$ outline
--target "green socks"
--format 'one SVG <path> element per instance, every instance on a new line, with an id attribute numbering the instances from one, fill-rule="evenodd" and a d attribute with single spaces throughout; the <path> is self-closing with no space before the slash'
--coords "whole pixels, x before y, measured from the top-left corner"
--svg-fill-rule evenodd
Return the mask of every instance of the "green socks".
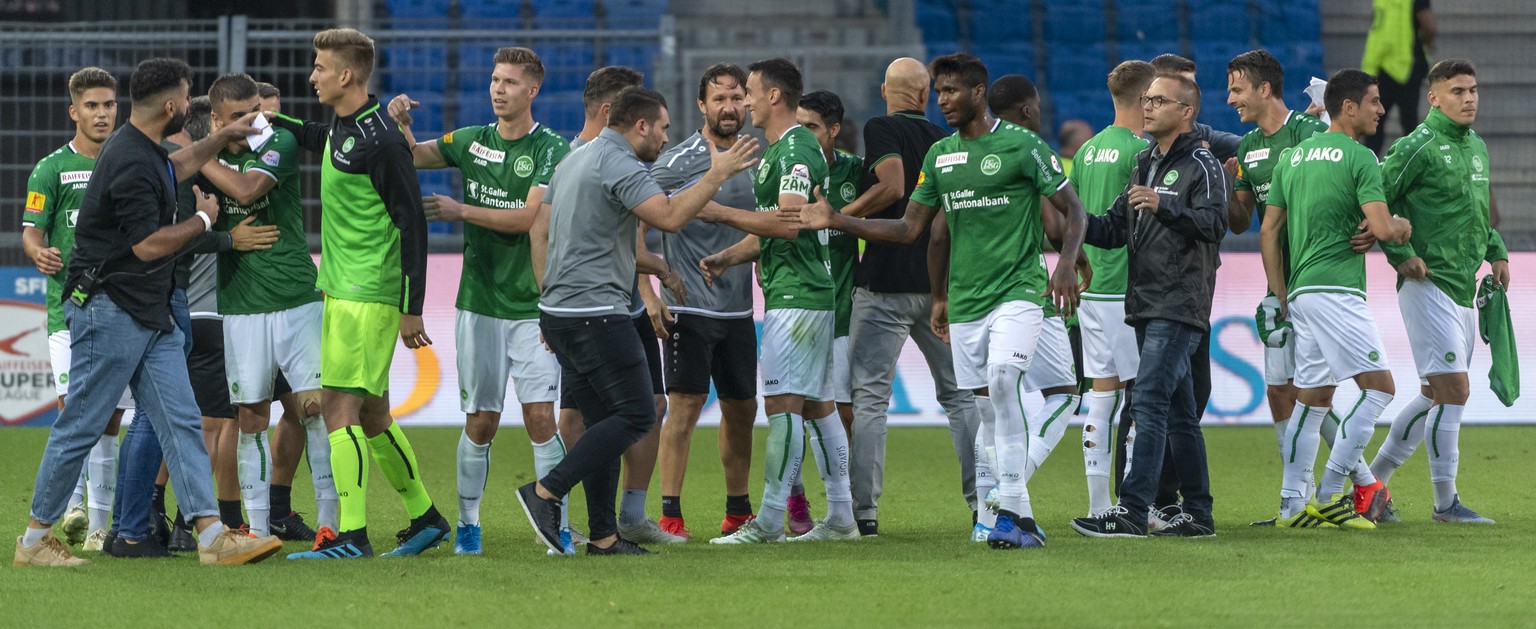
<path id="1" fill-rule="evenodd" d="M 342 429 L 330 432 L 328 436 L 331 451 L 330 462 L 339 502 L 339 532 L 348 532 L 364 528 L 366 524 L 366 493 L 368 473 L 368 458 L 364 452 L 362 427 L 348 425 Z"/>
<path id="2" fill-rule="evenodd" d="M 423 485 L 413 448 L 397 424 L 393 422 L 385 432 L 367 440 L 375 461 L 395 491 L 400 494 L 409 516 L 413 519 L 420 517 L 431 508 L 432 502 Z M 347 528 L 345 524 L 346 517 L 345 498 L 343 498 L 343 529 Z M 344 491 L 342 482 L 338 477 L 337 484 L 339 492 Z M 336 467 L 339 477 L 341 469 Z"/>

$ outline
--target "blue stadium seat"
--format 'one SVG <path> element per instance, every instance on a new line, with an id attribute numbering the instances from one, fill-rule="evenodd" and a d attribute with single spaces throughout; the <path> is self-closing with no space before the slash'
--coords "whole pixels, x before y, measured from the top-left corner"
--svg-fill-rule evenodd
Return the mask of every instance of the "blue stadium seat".
<path id="1" fill-rule="evenodd" d="M 572 29 L 592 29 L 596 27 L 595 6 L 593 0 L 535 0 L 535 28 L 561 30 Z"/>
<path id="2" fill-rule="evenodd" d="M 1179 54 L 1182 49 L 1178 41 L 1147 41 L 1131 43 L 1120 42 L 1117 47 L 1117 53 L 1118 61 L 1133 60 L 1150 61 L 1161 54 L 1170 53 Z"/>
<path id="3" fill-rule="evenodd" d="M 1033 28 L 1030 18 L 1030 6 L 1028 0 L 999 0 L 995 2 L 979 3 L 973 1 L 969 19 L 971 43 L 978 49 L 1008 45 L 1027 45 L 1033 42 Z"/>
<path id="4" fill-rule="evenodd" d="M 1226 103 L 1226 90 L 1221 91 L 1207 90 L 1203 92 L 1201 111 L 1198 116 L 1198 121 L 1207 124 L 1217 130 L 1235 133 L 1240 135 L 1250 129 L 1251 125 L 1244 125 L 1236 111 Z"/>
<path id="5" fill-rule="evenodd" d="M 1104 41 L 1106 37 L 1106 20 L 1102 2 L 1083 5 L 1052 6 L 1046 14 L 1044 29 L 1046 41 L 1053 44 L 1085 44 Z"/>
<path id="6" fill-rule="evenodd" d="M 1120 42 L 1138 42 L 1150 40 L 1164 40 L 1178 37 L 1177 21 L 1179 13 L 1178 4 L 1173 0 L 1148 0 L 1140 2 L 1118 2 L 1116 8 L 1116 40 Z"/>
<path id="7" fill-rule="evenodd" d="M 389 0 L 385 3 L 389 17 L 398 19 L 405 18 L 432 18 L 441 19 L 447 16 L 450 0 Z"/>
<path id="8" fill-rule="evenodd" d="M 453 125 L 454 129 L 493 123 L 496 119 L 489 99 L 486 93 L 474 93 L 460 92 L 458 106 L 458 114 Z M 424 139 L 418 137 L 418 141 Z"/>
<path id="9" fill-rule="evenodd" d="M 606 12 L 607 27 L 611 29 L 618 28 L 654 28 L 668 9 L 668 0 L 603 0 L 603 5 Z"/>
<path id="10" fill-rule="evenodd" d="M 659 52 L 659 47 L 653 43 L 643 45 L 606 45 L 603 50 L 604 61 L 597 65 L 616 65 L 634 68 L 649 76 L 653 74 L 655 60 Z M 581 76 L 582 80 L 585 81 L 585 76 Z"/>
<path id="11" fill-rule="evenodd" d="M 1326 79 L 1330 77 L 1323 64 L 1323 48 L 1320 43 L 1311 42 L 1286 45 L 1270 46 L 1266 48 L 1280 61 L 1285 72 L 1284 96 L 1288 102 L 1305 103 L 1302 91 L 1307 87 L 1310 77 Z"/>
<path id="12" fill-rule="evenodd" d="M 1100 42 L 1084 46 L 1056 46 L 1047 51 L 1047 84 L 1052 91 L 1061 92 L 1072 92 L 1104 89 L 1105 79 L 1108 72 L 1105 59 L 1106 53 L 1104 44 Z"/>
<path id="13" fill-rule="evenodd" d="M 1225 2 L 1212 3 L 1207 6 L 1191 6 L 1188 17 L 1189 31 L 1188 35 L 1190 40 L 1197 43 L 1222 42 L 1247 43 L 1250 39 L 1250 17 L 1246 4 Z"/>
<path id="14" fill-rule="evenodd" d="M 385 72 L 384 89 L 398 93 L 421 94 L 425 93 L 442 94 L 446 85 L 446 75 L 443 71 L 447 64 L 446 50 L 442 42 L 419 41 L 383 46 L 381 66 Z"/>
<path id="15" fill-rule="evenodd" d="M 545 77 L 543 89 L 554 90 L 578 90 L 584 87 L 586 78 L 595 67 L 595 52 L 587 43 L 565 42 L 561 43 L 534 45 L 533 49 L 541 56 L 545 69 Z"/>
<path id="16" fill-rule="evenodd" d="M 1267 45 L 1307 42 L 1319 42 L 1321 37 L 1319 8 L 1316 0 L 1296 0 L 1282 3 L 1260 3 L 1260 13 L 1258 27 L 1260 42 Z"/>
<path id="17" fill-rule="evenodd" d="M 1028 45 L 984 46 L 978 44 L 972 53 L 985 63 L 989 71 L 989 75 L 994 78 L 1007 74 L 1021 74 L 1034 79 L 1038 76 L 1033 47 Z"/>
<path id="18" fill-rule="evenodd" d="M 1202 90 L 1208 94 L 1212 92 L 1225 93 L 1227 86 L 1227 75 L 1226 68 L 1229 61 L 1236 56 L 1251 49 L 1243 44 L 1227 42 L 1197 42 L 1192 43 L 1192 57 L 1197 66 L 1196 79 Z"/>
<path id="19" fill-rule="evenodd" d="M 924 42 L 954 42 L 959 40 L 958 25 L 956 16 L 952 8 L 947 5 L 919 0 L 916 6 L 916 25 L 922 32 Z"/>
<path id="20" fill-rule="evenodd" d="M 581 130 L 584 120 L 584 110 L 579 92 L 564 92 L 542 93 L 534 102 L 533 109 L 535 120 L 567 138 L 573 137 Z"/>
<path id="21" fill-rule="evenodd" d="M 927 52 L 927 58 L 931 59 L 935 57 L 965 51 L 957 41 L 925 41 L 924 45 Z"/>
<path id="22" fill-rule="evenodd" d="M 407 92 L 412 98 L 420 103 L 420 107 L 410 112 L 413 120 L 411 128 L 419 140 L 439 137 L 443 133 L 449 129 L 448 122 L 444 116 L 443 97 L 438 93 L 423 94 L 419 95 Z M 379 95 L 380 102 L 387 104 L 398 92 L 388 92 Z"/>
<path id="23" fill-rule="evenodd" d="M 1054 123 L 1058 126 L 1067 120 L 1080 119 L 1087 121 L 1095 130 L 1101 129 L 1111 124 L 1114 119 L 1114 107 L 1108 93 L 1103 89 L 1074 92 L 1052 92 L 1051 99 L 1056 108 Z"/>
<path id="24" fill-rule="evenodd" d="M 522 8 L 522 2 L 515 0 L 458 0 L 461 10 L 462 17 L 466 19 L 512 19 L 520 17 Z"/>

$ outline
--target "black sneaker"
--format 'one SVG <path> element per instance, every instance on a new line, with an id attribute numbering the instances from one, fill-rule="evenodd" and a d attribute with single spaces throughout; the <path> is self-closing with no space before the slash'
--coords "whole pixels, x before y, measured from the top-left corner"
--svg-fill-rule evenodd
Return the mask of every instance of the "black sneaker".
<path id="1" fill-rule="evenodd" d="M 103 553 L 113 557 L 129 559 L 136 558 L 169 558 L 175 556 L 152 535 L 137 543 L 131 543 L 126 540 L 115 538 L 111 539 L 112 544 L 108 546 L 104 544 Z M 107 553 L 109 547 L 111 552 Z"/>
<path id="2" fill-rule="evenodd" d="M 563 552 L 560 540 L 560 502 L 556 500 L 549 500 L 539 497 L 536 492 L 536 482 L 531 482 L 518 488 L 517 497 L 539 540 L 549 548 L 558 552 Z"/>
<path id="3" fill-rule="evenodd" d="M 408 528 L 398 532 L 396 536 L 399 546 L 394 550 L 384 554 L 388 557 L 413 556 L 418 555 L 425 551 L 436 547 L 448 538 L 452 530 L 447 520 L 433 506 L 423 515 L 412 520 Z"/>
<path id="4" fill-rule="evenodd" d="M 855 521 L 859 532 L 862 537 L 876 537 L 879 535 L 878 530 L 878 522 L 874 519 L 860 519 Z"/>
<path id="5" fill-rule="evenodd" d="M 1170 537 L 1203 538 L 1215 537 L 1214 521 L 1199 521 L 1192 515 L 1188 513 L 1180 513 L 1169 520 L 1163 529 L 1150 533 L 1155 536 Z"/>
<path id="6" fill-rule="evenodd" d="M 173 525 L 169 542 L 167 545 L 168 550 L 179 552 L 193 552 L 197 550 L 197 540 L 190 526 L 186 525 Z"/>
<path id="7" fill-rule="evenodd" d="M 607 548 L 601 548 L 591 543 L 586 544 L 586 554 L 590 556 L 595 555 L 650 555 L 654 553 L 623 537 L 618 537 L 615 542 Z"/>
<path id="8" fill-rule="evenodd" d="M 169 519 L 162 513 L 156 513 L 150 519 L 150 533 L 148 537 L 154 539 L 163 549 L 168 545 L 171 533 L 171 524 Z"/>
<path id="9" fill-rule="evenodd" d="M 270 533 L 284 541 L 313 541 L 316 535 L 315 531 L 305 523 L 301 515 L 296 512 L 290 512 L 286 517 L 271 520 L 269 524 Z"/>
<path id="10" fill-rule="evenodd" d="M 1071 523 L 1072 528 L 1084 536 L 1095 537 L 1111 537 L 1144 538 L 1147 534 L 1145 523 L 1136 521 L 1128 516 L 1128 510 L 1120 505 L 1116 505 L 1098 515 L 1073 519 Z"/>
<path id="11" fill-rule="evenodd" d="M 1150 532 L 1156 532 L 1170 525 L 1173 519 L 1184 512 L 1180 504 L 1171 504 L 1165 506 L 1149 510 L 1147 521 L 1147 530 Z"/>

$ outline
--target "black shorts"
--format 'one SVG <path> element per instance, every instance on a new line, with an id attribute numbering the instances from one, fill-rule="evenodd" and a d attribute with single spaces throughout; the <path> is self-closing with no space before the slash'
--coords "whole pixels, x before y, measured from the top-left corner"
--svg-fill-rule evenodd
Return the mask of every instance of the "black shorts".
<path id="1" fill-rule="evenodd" d="M 217 319 L 192 319 L 193 348 L 188 358 L 188 368 L 194 395 L 202 416 L 229 419 L 235 419 L 236 413 L 230 399 L 228 382 L 226 377 L 222 321 Z"/>
<path id="2" fill-rule="evenodd" d="M 707 394 L 712 380 L 719 398 L 733 400 L 755 399 L 757 392 L 757 333 L 753 318 L 720 319 L 679 312 L 666 345 L 668 391 L 689 394 Z"/>
<path id="3" fill-rule="evenodd" d="M 660 344 L 660 340 L 656 337 L 647 312 L 643 310 L 640 315 L 633 318 L 636 330 L 646 355 L 653 394 L 658 395 L 663 395 L 667 392 L 663 384 L 663 368 Z M 570 390 L 562 377 L 560 402 L 558 407 L 575 409 L 576 405 L 570 394 Z"/>

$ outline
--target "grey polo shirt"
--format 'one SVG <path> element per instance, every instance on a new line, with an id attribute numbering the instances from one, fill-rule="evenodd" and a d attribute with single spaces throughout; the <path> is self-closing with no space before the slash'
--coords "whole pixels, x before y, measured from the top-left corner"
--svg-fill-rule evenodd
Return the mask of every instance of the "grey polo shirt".
<path id="1" fill-rule="evenodd" d="M 555 316 L 580 317 L 627 314 L 635 273 L 635 238 L 640 220 L 631 210 L 652 196 L 663 193 L 626 139 L 613 129 L 604 129 L 597 139 L 568 155 L 556 170 L 546 195 L 551 205 L 547 262 L 539 308 Z"/>
<path id="2" fill-rule="evenodd" d="M 662 289 L 662 299 L 672 312 L 693 314 L 713 318 L 740 318 L 753 316 L 752 284 L 754 280 L 752 265 L 738 265 L 729 269 L 709 287 L 697 270 L 699 261 L 705 257 L 724 250 L 741 241 L 747 234 L 730 226 L 693 220 L 677 233 L 662 235 L 664 256 L 675 271 L 680 273 L 687 291 L 686 305 L 681 305 L 672 291 Z M 711 143 L 697 131 L 693 136 L 662 154 L 651 169 L 652 176 L 670 196 L 698 182 L 712 166 Z M 712 198 L 717 204 L 752 211 L 756 205 L 753 183 L 756 175 L 755 169 L 748 169 L 728 179 Z"/>

